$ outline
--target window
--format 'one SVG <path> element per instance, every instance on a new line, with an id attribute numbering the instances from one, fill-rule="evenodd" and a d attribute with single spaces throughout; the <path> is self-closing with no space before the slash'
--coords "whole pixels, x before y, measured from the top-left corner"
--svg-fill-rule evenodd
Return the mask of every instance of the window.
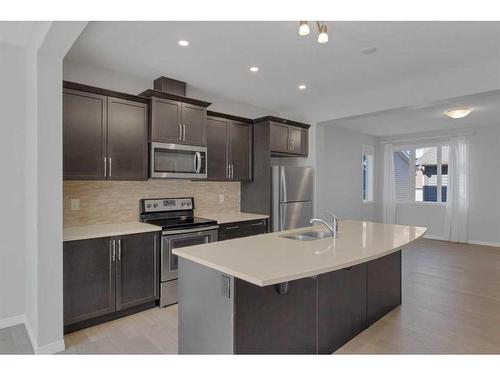
<path id="1" fill-rule="evenodd" d="M 449 145 L 429 145 L 420 147 L 404 147 L 394 152 L 394 160 L 396 191 L 396 198 L 398 202 L 431 202 L 442 203 L 446 202 L 447 196 L 447 181 L 448 169 L 449 149 Z"/>
<path id="2" fill-rule="evenodd" d="M 371 146 L 363 146 L 362 149 L 362 198 L 363 202 L 372 202 L 373 200 L 374 171 L 374 148 Z"/>

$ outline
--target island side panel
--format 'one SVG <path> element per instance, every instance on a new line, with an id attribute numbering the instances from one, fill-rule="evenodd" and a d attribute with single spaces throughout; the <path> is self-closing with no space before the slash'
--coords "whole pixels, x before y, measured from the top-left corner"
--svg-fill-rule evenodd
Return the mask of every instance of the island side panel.
<path id="1" fill-rule="evenodd" d="M 280 294 L 277 290 L 280 284 L 263 287 L 258 286 L 236 278 L 235 283 L 236 290 L 235 297 L 235 353 L 240 354 L 316 354 L 316 318 L 317 305 L 316 290 L 317 278 L 306 278 L 288 282 L 288 289 L 286 293 Z"/>
<path id="2" fill-rule="evenodd" d="M 215 270 L 183 258 L 179 257 L 178 270 L 178 314 L 179 318 L 178 327 L 178 348 L 179 354 L 233 354 L 234 290 L 234 278 Z"/>
<path id="3" fill-rule="evenodd" d="M 367 284 L 366 263 L 324 274 L 318 275 L 318 354 L 331 354 L 366 328 Z"/>
<path id="4" fill-rule="evenodd" d="M 402 289 L 401 278 L 402 274 L 401 267 L 401 250 L 392 254 L 371 261 L 366 263 L 367 267 L 367 325 L 371 325 L 402 303 L 401 294 Z"/>

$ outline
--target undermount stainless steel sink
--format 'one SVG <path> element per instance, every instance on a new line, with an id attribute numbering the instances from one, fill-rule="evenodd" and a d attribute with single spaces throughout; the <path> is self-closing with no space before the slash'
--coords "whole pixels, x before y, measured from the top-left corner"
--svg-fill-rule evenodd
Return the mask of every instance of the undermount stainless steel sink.
<path id="1" fill-rule="evenodd" d="M 289 239 L 293 240 L 304 241 L 311 241 L 325 238 L 329 238 L 333 236 L 330 232 L 308 231 L 309 232 L 304 232 L 280 236 L 280 237 Z"/>

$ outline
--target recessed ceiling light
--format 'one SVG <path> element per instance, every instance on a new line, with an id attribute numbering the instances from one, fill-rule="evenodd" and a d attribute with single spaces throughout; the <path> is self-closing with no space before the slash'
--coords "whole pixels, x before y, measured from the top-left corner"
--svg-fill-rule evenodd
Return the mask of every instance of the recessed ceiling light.
<path id="1" fill-rule="evenodd" d="M 260 69 L 256 66 L 253 66 L 248 69 L 252 72 L 258 72 L 259 70 Z"/>
<path id="2" fill-rule="evenodd" d="M 458 119 L 463 118 L 470 114 L 471 113 L 473 109 L 471 108 L 455 108 L 453 109 L 447 110 L 445 113 L 447 116 L 453 119 Z"/>
<path id="3" fill-rule="evenodd" d="M 183 47 L 189 46 L 189 42 L 185 40 L 181 40 L 177 42 L 179 43 L 178 44 Z"/>
<path id="4" fill-rule="evenodd" d="M 305 84 L 301 84 L 297 87 L 301 90 L 305 90 L 306 89 L 306 85 Z"/>

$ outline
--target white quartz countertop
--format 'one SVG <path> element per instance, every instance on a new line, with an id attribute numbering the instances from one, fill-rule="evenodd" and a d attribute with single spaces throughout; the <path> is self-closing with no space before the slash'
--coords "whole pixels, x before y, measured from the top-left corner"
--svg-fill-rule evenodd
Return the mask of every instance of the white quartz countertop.
<path id="1" fill-rule="evenodd" d="M 63 240 L 66 241 L 82 240 L 87 239 L 98 238 L 131 234 L 151 232 L 161 231 L 163 229 L 159 226 L 138 222 L 129 222 L 125 223 L 99 224 L 63 228 Z"/>
<path id="2" fill-rule="evenodd" d="M 268 219 L 270 216 L 265 215 L 241 212 L 236 212 L 234 213 L 219 213 L 201 214 L 198 216 L 205 218 L 216 220 L 220 224 L 235 222 L 247 221 L 254 220 Z"/>
<path id="3" fill-rule="evenodd" d="M 259 235 L 255 236 L 174 249 L 172 253 L 176 255 L 260 286 L 265 286 L 298 279 L 333 271 L 369 261 L 395 252 L 424 235 L 428 228 L 400 225 L 393 225 L 369 222 L 355 221 L 340 221 L 339 226 L 339 235 L 337 239 L 328 238 L 309 241 L 299 241 L 280 237 L 283 235 L 313 230 L 322 232 L 326 229 L 322 226 L 317 226 Z"/>

